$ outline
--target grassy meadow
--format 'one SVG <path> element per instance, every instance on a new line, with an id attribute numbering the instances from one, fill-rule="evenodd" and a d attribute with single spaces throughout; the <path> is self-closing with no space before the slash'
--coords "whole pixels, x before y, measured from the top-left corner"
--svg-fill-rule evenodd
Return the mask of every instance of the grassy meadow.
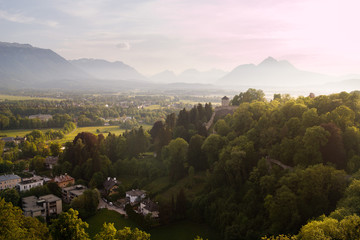
<path id="1" fill-rule="evenodd" d="M 0 94 L 0 101 L 4 101 L 6 100 L 10 101 L 27 100 L 31 100 L 38 99 L 50 101 L 60 101 L 64 99 L 55 98 L 41 97 L 22 96 L 10 95 Z"/>
<path id="2" fill-rule="evenodd" d="M 99 130 L 99 133 L 103 134 L 105 136 L 110 132 L 117 135 L 124 133 L 126 130 L 118 128 L 120 127 L 118 126 L 92 126 L 90 127 L 79 127 L 70 133 L 65 135 L 66 136 L 62 139 L 56 140 L 56 142 L 63 143 L 67 142 L 68 141 L 72 141 L 78 133 L 85 132 L 89 132 L 94 134 L 98 134 L 96 130 Z M 4 130 L 0 131 L 0 136 L 15 137 L 17 136 L 22 137 L 31 132 L 33 130 L 31 129 L 19 129 L 15 130 Z M 143 125 L 143 129 L 147 130 L 151 129 L 152 125 Z M 41 129 L 41 131 L 45 132 L 50 129 Z M 58 129 L 53 129 L 56 130 L 60 130 Z"/>
<path id="3" fill-rule="evenodd" d="M 166 240 L 170 239 L 175 240 L 193 240 L 196 236 L 200 236 L 205 239 L 212 240 L 216 240 L 221 239 L 218 233 L 206 225 L 197 223 L 190 221 L 180 221 L 164 226 L 154 228 L 147 232 L 151 234 L 151 240 Z M 110 223 L 114 223 L 115 229 L 121 229 L 125 227 L 140 228 L 131 220 L 126 218 L 122 215 L 114 211 L 106 209 L 103 209 L 98 211 L 95 215 L 87 219 L 86 221 L 89 225 L 87 231 L 89 234 L 91 239 L 100 231 L 102 227 L 105 222 Z"/>
<path id="4" fill-rule="evenodd" d="M 100 231 L 102 227 L 105 222 L 110 223 L 114 223 L 114 225 L 117 229 L 121 229 L 125 227 L 129 227 L 133 228 L 138 227 L 133 221 L 129 219 L 125 219 L 125 217 L 119 213 L 118 212 L 106 209 L 101 209 L 93 216 L 87 219 L 86 221 L 89 225 L 89 227 L 87 230 L 91 238 L 91 239 Z"/>

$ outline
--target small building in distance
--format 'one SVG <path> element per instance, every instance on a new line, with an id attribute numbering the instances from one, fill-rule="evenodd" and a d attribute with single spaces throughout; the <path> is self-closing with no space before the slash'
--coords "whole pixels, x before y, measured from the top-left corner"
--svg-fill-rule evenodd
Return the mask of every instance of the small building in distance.
<path id="1" fill-rule="evenodd" d="M 47 121 L 51 119 L 52 119 L 52 115 L 46 114 L 37 114 L 35 115 L 31 115 L 27 118 L 32 119 L 39 119 L 41 121 Z"/>
<path id="2" fill-rule="evenodd" d="M 8 175 L 1 175 L 0 178 L 0 190 L 11 188 L 13 188 L 17 186 L 21 181 L 21 178 L 17 175 L 12 174 Z"/>
<path id="3" fill-rule="evenodd" d="M 116 190 L 117 190 L 119 185 L 118 181 L 114 178 L 108 177 L 106 181 L 103 184 L 106 196 L 107 194 L 108 196 L 113 194 L 117 192 Z"/>
<path id="4" fill-rule="evenodd" d="M 86 187 L 82 185 L 73 185 L 75 186 L 71 186 L 62 188 L 62 197 L 64 201 L 64 202 L 69 203 L 75 198 L 83 194 L 86 189 L 87 191 L 87 187 Z"/>
<path id="5" fill-rule="evenodd" d="M 59 157 L 49 156 L 48 155 L 45 159 L 45 162 L 44 163 L 46 168 L 48 169 L 52 169 L 54 165 L 55 166 L 57 164 Z"/>
<path id="6" fill-rule="evenodd" d="M 27 139 L 24 137 L 5 137 L 0 139 L 6 143 L 13 143 L 17 145 L 24 142 Z"/>
<path id="7" fill-rule="evenodd" d="M 47 217 L 51 217 L 55 215 L 60 214 L 62 211 L 62 200 L 58 197 L 52 194 L 42 196 L 38 198 L 34 196 L 24 197 L 22 200 L 22 205 L 23 213 L 25 216 L 29 216 L 34 217 L 41 216 L 45 218 Z"/>
<path id="8" fill-rule="evenodd" d="M 65 173 L 65 175 L 56 176 L 53 180 L 53 182 L 57 183 L 57 185 L 61 188 L 67 187 L 68 186 L 73 185 L 75 184 L 75 180 L 74 178 L 70 176 Z"/>
<path id="9" fill-rule="evenodd" d="M 126 193 L 126 197 L 129 198 L 130 202 L 130 204 L 133 204 L 131 205 L 138 203 L 142 200 L 145 199 L 146 195 L 146 192 L 142 190 L 136 189 L 137 190 L 132 189 L 134 190 L 128 191 Z"/>
<path id="10" fill-rule="evenodd" d="M 143 200 L 140 204 L 139 211 L 142 215 L 146 216 L 146 215 L 150 214 L 152 218 L 158 218 L 159 216 L 159 207 L 157 203 L 155 203 L 148 198 L 148 199 Z"/>
<path id="11" fill-rule="evenodd" d="M 18 187 L 20 192 L 30 190 L 32 188 L 40 186 L 43 186 L 43 182 L 44 182 L 43 178 L 39 176 L 33 176 L 35 177 L 28 178 L 24 178 L 22 181 L 18 183 L 17 187 Z"/>
<path id="12" fill-rule="evenodd" d="M 222 103 L 222 107 L 226 107 L 229 106 L 230 102 L 230 99 L 226 96 L 225 96 L 220 100 L 222 100 L 221 103 Z"/>

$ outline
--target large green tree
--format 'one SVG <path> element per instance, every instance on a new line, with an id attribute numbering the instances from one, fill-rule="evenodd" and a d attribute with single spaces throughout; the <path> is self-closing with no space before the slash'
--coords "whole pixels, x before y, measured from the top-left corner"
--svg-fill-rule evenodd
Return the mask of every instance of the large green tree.
<path id="1" fill-rule="evenodd" d="M 52 224 L 50 226 L 50 231 L 52 236 L 54 240 L 62 240 L 66 239 L 79 240 L 88 240 L 90 239 L 85 229 L 89 227 L 87 223 L 82 221 L 78 216 L 78 211 L 74 210 L 71 208 L 66 212 L 62 212 L 57 219 L 52 220 Z"/>

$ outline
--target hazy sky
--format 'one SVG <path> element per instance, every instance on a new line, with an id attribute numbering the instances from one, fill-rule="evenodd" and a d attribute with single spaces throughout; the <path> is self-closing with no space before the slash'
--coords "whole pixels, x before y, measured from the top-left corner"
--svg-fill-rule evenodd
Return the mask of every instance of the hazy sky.
<path id="1" fill-rule="evenodd" d="M 203 70 L 217 68 L 229 71 L 240 64 L 251 63 L 258 63 L 268 56 L 278 59 L 286 59 L 301 69 L 333 74 L 360 73 L 360 33 L 359 29 L 360 17 L 360 1 L 355 0 L 205 0 L 99 0 L 0 0 L 0 41 L 26 43 L 39 47 L 52 49 L 67 59 L 90 58 L 99 58 L 112 61 L 119 60 L 131 65 L 144 74 L 151 75 L 167 69 L 180 72 L 188 68 Z"/>

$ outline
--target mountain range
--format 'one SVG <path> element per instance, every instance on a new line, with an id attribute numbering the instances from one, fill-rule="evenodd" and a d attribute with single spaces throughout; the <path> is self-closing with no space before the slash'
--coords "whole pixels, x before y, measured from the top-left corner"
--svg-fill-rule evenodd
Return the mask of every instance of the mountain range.
<path id="1" fill-rule="evenodd" d="M 355 75 L 344 77 L 335 77 L 322 74 L 299 70 L 286 60 L 278 61 L 272 57 L 268 57 L 258 65 L 252 64 L 239 65 L 230 72 L 214 69 L 202 72 L 195 69 L 189 69 L 177 75 L 173 72 L 168 70 L 147 78 L 132 67 L 120 61 L 112 62 L 99 59 L 89 59 L 67 60 L 51 50 L 34 47 L 28 44 L 8 43 L 0 42 L 0 88 L 8 88 L 12 89 L 29 88 L 89 89 L 106 90 L 153 89 L 166 89 L 177 88 L 190 89 L 213 88 L 243 89 L 248 87 L 261 88 L 294 88 L 305 87 L 309 89 L 314 88 L 332 88 L 349 91 L 360 88 L 360 75 Z"/>

